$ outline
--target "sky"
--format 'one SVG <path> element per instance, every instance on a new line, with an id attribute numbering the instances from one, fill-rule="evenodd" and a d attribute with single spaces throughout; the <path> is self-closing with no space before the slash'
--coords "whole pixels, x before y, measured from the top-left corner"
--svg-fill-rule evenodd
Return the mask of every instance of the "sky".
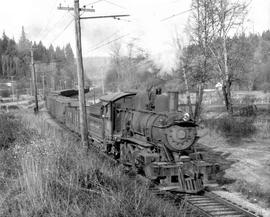
<path id="1" fill-rule="evenodd" d="M 119 20 L 111 19 L 91 19 L 81 21 L 82 29 L 82 44 L 84 57 L 93 56 L 109 56 L 112 48 L 113 42 L 122 42 L 124 49 L 128 43 L 135 40 L 135 43 L 147 50 L 155 61 L 167 71 L 175 64 L 175 49 L 174 38 L 177 31 L 184 44 L 186 40 L 184 29 L 187 22 L 189 13 L 187 12 L 177 16 L 173 16 L 190 9 L 191 0 L 80 0 L 80 5 L 89 8 L 93 7 L 96 12 L 85 12 L 81 16 L 93 16 L 117 14 L 128 14 L 131 16 Z M 57 10 L 58 5 L 73 7 L 73 0 L 10 0 L 2 2 L 0 10 L 0 31 L 5 31 L 8 36 L 18 41 L 21 33 L 22 26 L 24 26 L 27 37 L 32 41 L 41 41 L 48 47 L 51 43 L 55 46 L 65 46 L 68 42 L 72 45 L 75 54 L 75 38 L 73 16 L 72 11 Z M 270 1 L 262 0 L 252 0 L 248 17 L 248 21 L 245 26 L 247 32 L 261 32 L 270 28 Z"/>

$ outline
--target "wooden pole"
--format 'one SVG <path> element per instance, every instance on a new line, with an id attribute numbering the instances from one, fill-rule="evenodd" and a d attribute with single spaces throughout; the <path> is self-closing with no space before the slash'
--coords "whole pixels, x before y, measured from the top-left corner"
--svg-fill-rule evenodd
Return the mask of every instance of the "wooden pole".
<path id="1" fill-rule="evenodd" d="M 42 78 L 43 92 L 43 98 L 45 101 L 45 73 L 43 72 Z"/>
<path id="2" fill-rule="evenodd" d="M 14 76 L 11 76 L 11 81 L 12 95 L 12 101 L 14 102 L 15 101 L 14 98 L 14 81 L 13 80 Z"/>
<path id="3" fill-rule="evenodd" d="M 74 8 L 75 28 L 76 47 L 77 61 L 77 75 L 78 79 L 79 99 L 80 119 L 80 126 L 81 138 L 83 145 L 88 146 L 88 131 L 87 127 L 86 108 L 85 104 L 84 83 L 84 72 L 82 55 L 81 34 L 80 17 L 79 0 L 74 0 Z"/>
<path id="4" fill-rule="evenodd" d="M 33 54 L 33 50 L 31 47 L 31 58 L 32 72 L 31 70 L 32 74 L 32 80 L 34 89 L 35 101 L 35 106 L 34 111 L 37 112 L 38 112 L 39 108 L 38 107 L 38 103 L 37 88 L 37 82 L 35 69 L 34 62 Z"/>

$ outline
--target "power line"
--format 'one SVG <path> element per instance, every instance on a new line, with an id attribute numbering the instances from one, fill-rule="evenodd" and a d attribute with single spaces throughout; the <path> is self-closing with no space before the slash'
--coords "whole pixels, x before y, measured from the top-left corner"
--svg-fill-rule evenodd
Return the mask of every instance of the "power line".
<path id="1" fill-rule="evenodd" d="M 114 14 L 116 15 L 109 15 L 97 16 L 83 17 L 79 18 L 82 20 L 83 19 L 92 19 L 107 18 L 111 18 L 115 19 L 120 20 L 120 17 L 126 17 L 131 15 L 125 15 L 127 14 L 123 15 L 124 14 L 120 15 Z"/>
<path id="2" fill-rule="evenodd" d="M 109 41 L 106 43 L 102 45 L 96 47 L 90 50 L 91 51 L 93 51 L 105 46 L 106 46 L 112 43 L 125 37 L 131 34 L 132 33 L 128 33 L 126 34 L 121 36 L 113 40 Z"/>
<path id="3" fill-rule="evenodd" d="M 45 24 L 39 34 L 39 36 L 42 36 L 42 33 L 47 31 L 44 30 L 48 30 L 47 29 L 49 25 L 49 24 L 54 17 L 56 13 L 55 14 L 56 10 L 55 9 L 54 13 L 52 13 L 55 6 L 56 5 L 58 4 L 58 0 L 55 5 L 54 3 L 52 6 L 49 14 L 50 15 L 48 20 L 47 21 L 46 26 Z M 45 38 L 44 36 L 41 40 Z M 46 36 L 48 35 L 47 33 Z"/>
<path id="4" fill-rule="evenodd" d="M 113 40 L 109 41 L 108 42 L 104 44 L 99 46 L 95 46 L 91 51 L 93 51 L 99 49 L 112 43 L 125 37 L 131 34 L 132 32 L 129 33 L 124 35 L 123 35 Z M 191 11 L 194 9 L 188 9 L 190 10 L 183 11 L 176 14 L 174 14 L 168 17 L 166 17 L 160 20 L 160 22 L 163 22 L 175 17 L 186 13 Z"/>
<path id="5" fill-rule="evenodd" d="M 194 9 L 188 9 L 190 10 L 183 11 L 176 14 L 174 14 L 168 17 L 166 17 L 160 20 L 160 22 L 163 22 L 170 19 L 180 15 L 184 14 L 193 10 Z"/>
<path id="6" fill-rule="evenodd" d="M 49 29 L 48 30 L 42 39 L 45 39 L 51 32 L 51 30 L 55 28 L 62 20 L 65 16 L 65 14 L 63 14 L 60 19 L 57 20 L 57 22 L 55 22 L 53 26 Z"/>
<path id="7" fill-rule="evenodd" d="M 59 34 L 49 43 L 51 44 L 61 36 L 68 27 L 72 24 L 73 20 L 72 18 L 70 21 L 60 33 L 61 34 Z"/>
<path id="8" fill-rule="evenodd" d="M 119 30 L 115 32 L 114 33 L 107 37 L 103 40 L 94 46 L 96 47 L 104 43 L 111 38 L 116 35 L 121 31 Z"/>
<path id="9" fill-rule="evenodd" d="M 103 0 L 106 2 L 110 4 L 120 8 L 122 9 L 129 10 L 125 7 L 115 3 L 108 0 Z"/>
<path id="10" fill-rule="evenodd" d="M 103 0 L 97 0 L 97 1 L 90 3 L 89 3 L 83 6 L 86 7 L 87 7 L 87 6 L 96 4 L 102 1 L 105 1 Z"/>

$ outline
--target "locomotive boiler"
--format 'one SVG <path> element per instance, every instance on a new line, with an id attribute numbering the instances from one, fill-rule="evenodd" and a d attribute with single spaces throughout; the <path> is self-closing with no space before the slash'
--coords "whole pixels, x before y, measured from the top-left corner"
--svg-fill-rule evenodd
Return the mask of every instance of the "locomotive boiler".
<path id="1" fill-rule="evenodd" d="M 214 166 L 203 161 L 201 153 L 197 152 L 195 146 L 198 139 L 197 132 L 197 125 L 186 112 L 178 111 L 178 92 L 171 92 L 165 95 L 133 92 L 120 92 L 107 95 L 101 97 L 99 103 L 86 106 L 89 135 L 105 152 L 129 167 L 133 170 L 144 175 L 158 184 L 160 189 L 169 190 L 174 190 L 189 193 L 197 193 L 203 190 L 206 184 L 215 173 Z M 67 126 L 72 130 L 79 133 L 79 118 L 78 99 L 68 97 L 63 91 L 49 95 L 47 98 L 47 106 L 52 115 Z"/>

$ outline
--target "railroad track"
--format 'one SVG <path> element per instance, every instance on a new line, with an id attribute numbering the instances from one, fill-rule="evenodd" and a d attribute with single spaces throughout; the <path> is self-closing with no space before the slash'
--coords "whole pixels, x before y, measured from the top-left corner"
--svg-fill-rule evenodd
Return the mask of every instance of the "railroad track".
<path id="1" fill-rule="evenodd" d="M 173 203 L 175 206 L 180 207 L 185 210 L 185 217 L 214 217 L 218 216 L 223 217 L 263 217 L 245 208 L 240 205 L 221 197 L 213 192 L 205 191 L 203 194 L 199 195 L 185 194 L 176 192 L 164 191 L 159 190 L 152 188 L 154 189 L 150 189 L 157 197 L 161 198 L 166 201 Z M 111 157 L 107 155 L 97 146 L 93 145 L 90 149 L 94 151 L 98 154 L 112 163 L 117 164 L 118 162 Z M 55 118 L 51 117 L 60 126 L 64 129 L 72 133 L 74 137 L 80 138 L 78 134 L 72 131 L 67 127 L 63 124 L 56 120 Z M 98 143 L 98 140 L 93 143 Z M 142 179 L 146 179 L 145 177 Z"/>
<path id="2" fill-rule="evenodd" d="M 257 214 L 254 212 L 245 208 L 242 206 L 226 199 L 212 192 L 206 191 L 200 195 L 195 195 L 178 193 L 174 192 L 165 192 L 157 190 L 153 190 L 153 193 L 157 195 L 157 197 L 161 198 L 174 204 L 175 205 L 180 207 L 186 211 L 186 217 L 262 217 L 262 215 Z"/>

